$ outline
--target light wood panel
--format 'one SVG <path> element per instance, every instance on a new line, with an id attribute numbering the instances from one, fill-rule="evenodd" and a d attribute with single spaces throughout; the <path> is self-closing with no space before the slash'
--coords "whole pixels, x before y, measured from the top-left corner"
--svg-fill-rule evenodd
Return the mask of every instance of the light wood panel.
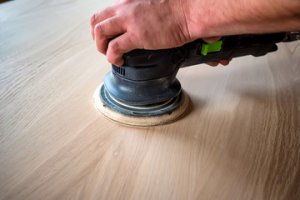
<path id="1" fill-rule="evenodd" d="M 159 127 L 140 129 L 119 126 L 101 116 L 93 106 L 93 93 L 110 67 L 105 58 L 97 53 L 89 34 L 89 16 L 94 12 L 112 3 L 112 1 L 85 0 L 35 1 L 23 0 L 0 4 L 0 199 L 170 199 L 237 200 L 300 199 L 300 52 L 299 42 L 288 45 L 282 44 L 278 52 L 262 58 L 247 57 L 235 60 L 227 67 L 211 68 L 203 65 L 182 69 L 178 75 L 183 86 L 193 101 L 193 111 L 183 119 L 175 123 Z"/>

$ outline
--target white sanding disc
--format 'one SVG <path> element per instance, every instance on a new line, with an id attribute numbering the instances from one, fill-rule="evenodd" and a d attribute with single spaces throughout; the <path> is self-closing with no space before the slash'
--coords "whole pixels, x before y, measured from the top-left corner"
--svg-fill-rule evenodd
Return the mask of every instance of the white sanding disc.
<path id="1" fill-rule="evenodd" d="M 95 106 L 99 112 L 109 119 L 126 126 L 133 126 L 146 127 L 160 125 L 167 124 L 171 122 L 173 122 L 179 119 L 185 115 L 183 114 L 186 114 L 190 107 L 190 101 L 188 96 L 184 91 L 183 94 L 183 100 L 180 106 L 171 113 L 164 114 L 159 116 L 141 117 L 129 116 L 117 112 L 111 109 L 102 102 L 100 96 L 99 97 L 101 86 L 101 84 L 97 89 L 94 94 L 94 100 Z"/>

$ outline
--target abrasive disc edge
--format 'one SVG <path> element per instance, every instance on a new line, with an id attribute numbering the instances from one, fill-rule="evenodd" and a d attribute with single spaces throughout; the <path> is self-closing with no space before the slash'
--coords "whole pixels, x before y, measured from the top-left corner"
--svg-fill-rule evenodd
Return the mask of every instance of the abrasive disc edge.
<path id="1" fill-rule="evenodd" d="M 111 109 L 102 102 L 100 96 L 99 96 L 102 83 L 96 90 L 93 97 L 94 99 L 94 103 L 97 110 L 101 113 L 107 118 L 115 122 L 125 126 L 148 127 L 162 125 L 170 123 L 180 119 L 190 110 L 190 100 L 187 94 L 183 90 L 183 100 L 180 106 L 173 111 L 172 113 L 168 114 L 169 113 L 158 116 L 144 117 L 138 117 L 128 116 L 117 112 Z"/>

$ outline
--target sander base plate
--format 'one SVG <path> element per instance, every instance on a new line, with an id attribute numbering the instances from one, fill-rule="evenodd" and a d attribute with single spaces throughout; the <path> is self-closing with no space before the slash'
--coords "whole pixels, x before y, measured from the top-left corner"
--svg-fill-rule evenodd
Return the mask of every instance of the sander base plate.
<path id="1" fill-rule="evenodd" d="M 106 117 L 111 120 L 120 124 L 128 126 L 132 126 L 145 127 L 161 125 L 170 123 L 175 121 L 179 119 L 185 115 L 189 110 L 190 106 L 190 100 L 187 94 L 183 91 L 181 93 L 180 100 L 181 98 L 180 104 L 175 109 L 170 112 L 166 113 L 161 113 L 160 115 L 148 116 L 133 116 L 127 115 L 116 110 L 111 108 L 111 105 L 107 103 L 105 99 L 101 96 L 101 91 L 103 95 L 104 86 L 100 85 L 97 89 L 94 94 L 94 101 L 96 109 Z"/>

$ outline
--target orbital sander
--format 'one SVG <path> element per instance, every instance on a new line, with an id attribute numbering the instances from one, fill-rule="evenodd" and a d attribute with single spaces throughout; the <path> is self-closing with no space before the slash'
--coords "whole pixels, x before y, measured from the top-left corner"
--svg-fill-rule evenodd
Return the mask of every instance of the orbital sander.
<path id="1" fill-rule="evenodd" d="M 189 98 L 186 93 L 182 90 L 181 85 L 176 76 L 179 69 L 184 67 L 227 59 L 250 55 L 258 57 L 277 50 L 277 43 L 293 41 L 300 39 L 300 32 L 289 32 L 287 33 L 280 33 L 257 35 L 250 35 L 228 36 L 214 43 L 207 43 L 200 39 L 194 41 L 177 48 L 157 50 L 143 50 L 139 49 L 131 51 L 123 56 L 124 60 L 123 67 L 118 67 L 112 64 L 112 70 L 105 75 L 103 84 L 97 90 L 95 94 L 95 103 L 98 110 L 108 118 L 125 125 L 134 126 L 151 126 L 163 124 L 174 121 L 183 116 L 189 107 Z"/>

